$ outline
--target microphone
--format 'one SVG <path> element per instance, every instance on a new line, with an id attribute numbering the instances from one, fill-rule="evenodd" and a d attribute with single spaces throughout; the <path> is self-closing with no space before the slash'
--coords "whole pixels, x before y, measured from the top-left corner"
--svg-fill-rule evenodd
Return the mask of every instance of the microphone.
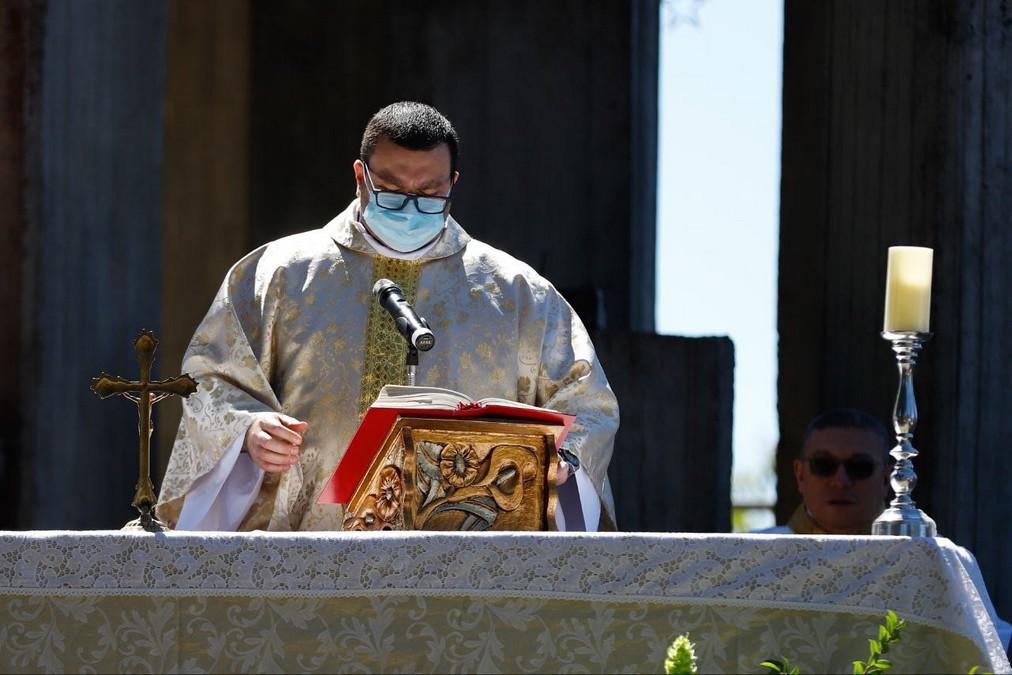
<path id="1" fill-rule="evenodd" d="M 398 330 L 411 346 L 420 351 L 428 351 L 434 346 L 435 338 L 426 321 L 420 318 L 405 298 L 402 289 L 389 279 L 378 279 L 373 288 L 373 293 L 379 303 L 393 318 Z"/>

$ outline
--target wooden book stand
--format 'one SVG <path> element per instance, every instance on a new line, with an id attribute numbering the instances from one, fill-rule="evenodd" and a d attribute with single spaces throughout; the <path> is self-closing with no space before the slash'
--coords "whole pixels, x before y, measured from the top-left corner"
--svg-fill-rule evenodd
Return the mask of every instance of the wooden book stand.
<path id="1" fill-rule="evenodd" d="M 537 422 L 460 419 L 399 416 L 346 507 L 343 530 L 421 530 L 466 531 L 495 530 L 530 531 L 554 530 L 557 501 L 555 477 L 558 460 L 555 442 L 558 426 Z"/>

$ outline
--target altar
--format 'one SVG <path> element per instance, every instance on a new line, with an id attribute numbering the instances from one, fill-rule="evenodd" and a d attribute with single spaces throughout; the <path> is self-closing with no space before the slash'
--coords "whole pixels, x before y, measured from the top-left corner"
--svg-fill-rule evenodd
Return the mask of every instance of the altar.
<path id="1" fill-rule="evenodd" d="M 440 534 L 412 532 L 298 534 L 140 533 L 85 531 L 0 533 L 0 671 L 22 672 L 661 672 L 666 645 L 683 632 L 695 643 L 701 672 L 761 672 L 759 661 L 786 656 L 804 672 L 851 672 L 853 660 L 864 659 L 887 608 L 893 610 L 909 624 L 890 656 L 897 672 L 966 672 L 973 666 L 996 672 L 1011 671 L 988 614 L 974 560 L 946 539 L 883 537 L 819 537 L 752 535 L 525 533 Z"/>

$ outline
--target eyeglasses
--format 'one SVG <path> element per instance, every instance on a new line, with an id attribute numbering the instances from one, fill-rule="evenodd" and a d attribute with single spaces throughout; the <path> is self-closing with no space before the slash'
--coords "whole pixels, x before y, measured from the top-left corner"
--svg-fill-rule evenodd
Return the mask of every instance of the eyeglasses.
<path id="1" fill-rule="evenodd" d="M 854 457 L 843 461 L 830 457 L 806 458 L 811 474 L 822 477 L 830 477 L 835 475 L 840 465 L 843 465 L 846 473 L 851 480 L 860 480 L 869 478 L 878 466 L 876 462 L 866 457 Z"/>
<path id="2" fill-rule="evenodd" d="M 417 210 L 422 213 L 429 214 L 438 214 L 443 213 L 450 198 L 450 192 L 445 196 L 431 196 L 380 190 L 375 189 L 367 163 L 362 159 L 368 189 L 372 192 L 377 206 L 384 209 L 398 211 L 403 209 L 409 201 L 413 201 Z M 450 190 L 452 194 L 452 184 Z"/>

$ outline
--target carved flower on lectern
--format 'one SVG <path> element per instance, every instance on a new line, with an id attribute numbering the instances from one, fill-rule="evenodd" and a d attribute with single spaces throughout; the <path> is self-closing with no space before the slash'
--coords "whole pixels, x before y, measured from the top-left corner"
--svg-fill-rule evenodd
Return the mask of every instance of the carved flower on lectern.
<path id="1" fill-rule="evenodd" d="M 346 528 L 355 531 L 370 531 L 383 529 L 384 521 L 379 515 L 377 506 L 378 501 L 375 495 L 369 495 L 364 499 L 358 514 Z"/>
<path id="2" fill-rule="evenodd" d="M 378 491 L 376 505 L 376 511 L 383 520 L 388 522 L 393 521 L 399 512 L 402 489 L 400 472 L 393 466 L 387 466 L 381 471 L 378 481 Z"/>
<path id="3" fill-rule="evenodd" d="M 473 447 L 455 443 L 450 443 L 445 446 L 440 454 L 440 472 L 443 478 L 451 485 L 458 488 L 471 484 L 477 478 L 480 461 Z"/>

